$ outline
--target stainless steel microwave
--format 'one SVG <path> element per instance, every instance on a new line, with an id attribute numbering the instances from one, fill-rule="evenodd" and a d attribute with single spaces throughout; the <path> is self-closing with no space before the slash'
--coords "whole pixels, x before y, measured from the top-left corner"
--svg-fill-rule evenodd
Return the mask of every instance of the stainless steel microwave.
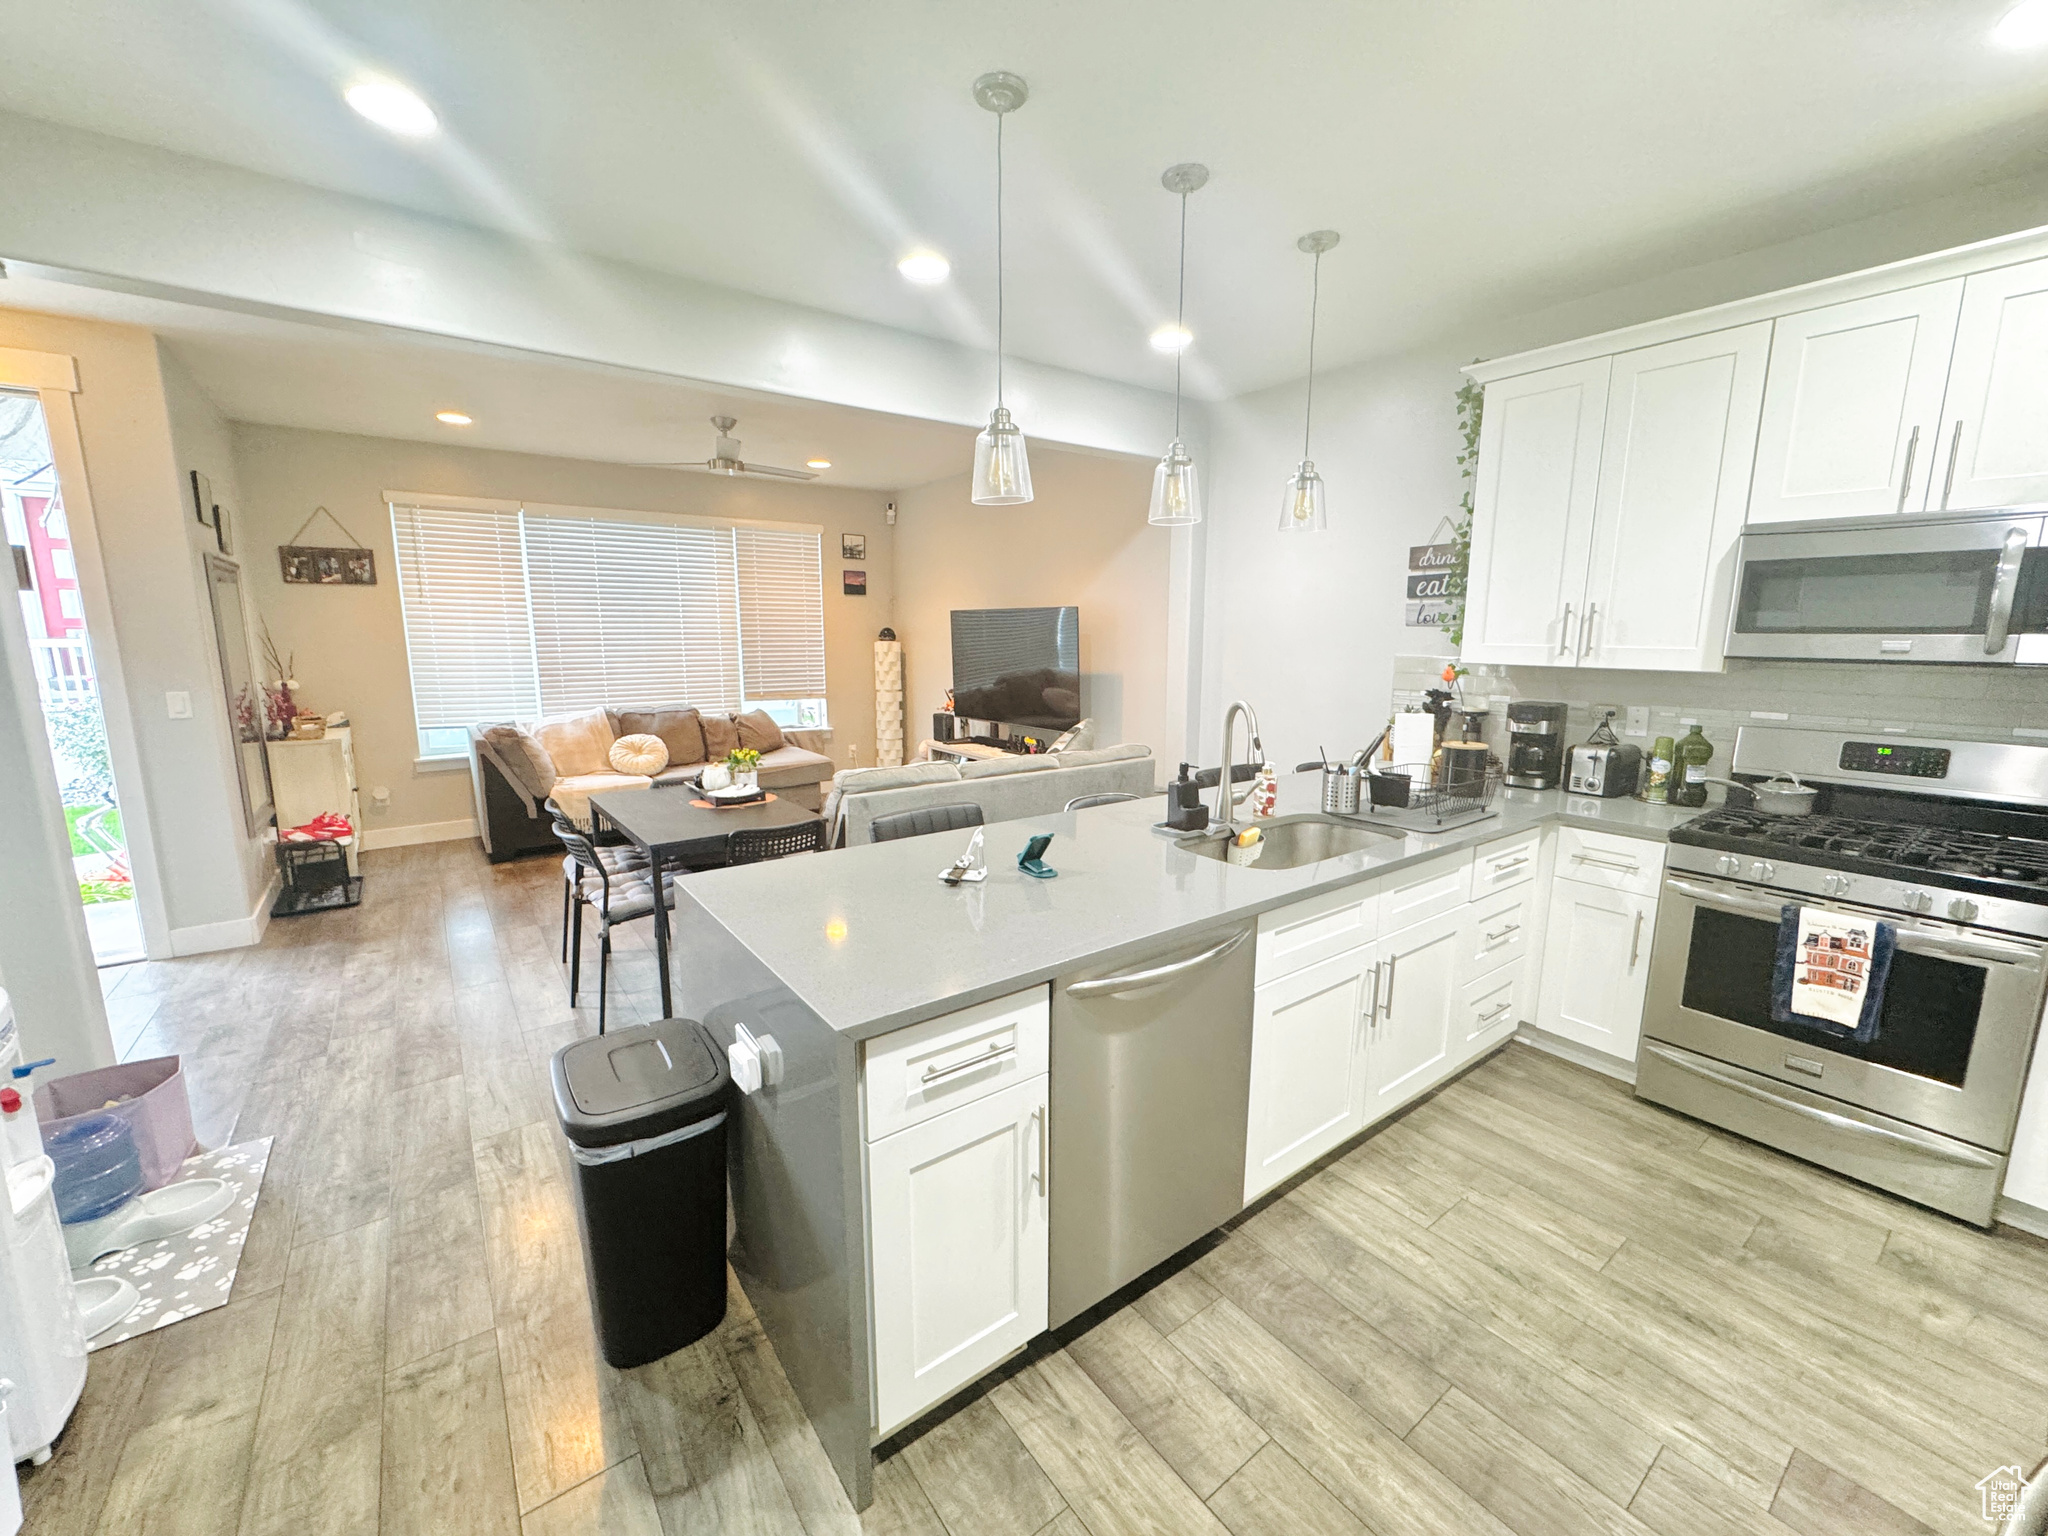
<path id="1" fill-rule="evenodd" d="M 1725 653 L 1731 656 L 1785 659 L 2048 665 L 2048 508 L 2030 507 L 1968 513 L 1792 523 L 1750 530 L 1741 538 Z"/>

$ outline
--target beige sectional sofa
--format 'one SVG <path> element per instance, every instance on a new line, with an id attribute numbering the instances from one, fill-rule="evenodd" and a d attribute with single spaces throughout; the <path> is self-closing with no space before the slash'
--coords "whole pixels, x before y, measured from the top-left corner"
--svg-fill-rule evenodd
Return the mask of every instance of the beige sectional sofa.
<path id="1" fill-rule="evenodd" d="M 649 709 L 607 708 L 533 722 L 473 726 L 471 762 L 478 821 L 488 857 L 495 863 L 533 851 L 559 851 L 544 804 L 551 796 L 578 821 L 584 818 L 588 795 L 605 790 L 681 780 L 740 745 L 761 751 L 760 782 L 780 797 L 817 810 L 834 764 L 821 750 L 827 733 L 780 729 L 763 710 L 737 716 L 681 706 Z M 620 772 L 611 765 L 608 754 L 617 738 L 630 735 L 656 735 L 668 750 L 668 766 L 651 776 Z"/>
<path id="2" fill-rule="evenodd" d="M 877 817 L 953 803 L 978 804 L 987 823 L 1057 813 L 1072 799 L 1103 793 L 1155 794 L 1156 762 L 1149 747 L 1136 743 L 1107 748 L 953 763 L 948 761 L 918 762 L 899 767 L 844 770 L 836 776 L 824 804 L 830 848 L 871 842 L 870 828 Z"/>

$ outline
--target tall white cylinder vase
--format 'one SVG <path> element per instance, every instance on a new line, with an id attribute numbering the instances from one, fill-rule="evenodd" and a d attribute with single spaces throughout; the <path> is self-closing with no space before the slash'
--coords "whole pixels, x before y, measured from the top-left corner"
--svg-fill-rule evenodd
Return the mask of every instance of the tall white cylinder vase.
<path id="1" fill-rule="evenodd" d="M 904 760 L 903 665 L 901 641 L 879 639 L 874 643 L 876 744 L 876 766 L 901 766 Z"/>

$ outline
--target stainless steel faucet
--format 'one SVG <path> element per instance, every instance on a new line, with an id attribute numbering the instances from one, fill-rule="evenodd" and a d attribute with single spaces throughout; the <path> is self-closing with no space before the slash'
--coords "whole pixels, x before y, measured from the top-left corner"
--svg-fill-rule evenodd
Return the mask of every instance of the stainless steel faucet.
<path id="1" fill-rule="evenodd" d="M 1217 804 L 1213 827 L 1218 834 L 1233 834 L 1236 826 L 1232 812 L 1238 799 L 1233 793 L 1234 764 L 1232 758 L 1236 720 L 1241 713 L 1250 725 L 1248 745 L 1253 756 L 1250 764 L 1255 770 L 1263 750 L 1256 713 L 1247 702 L 1240 700 L 1230 704 L 1226 710 L 1223 725 L 1222 758 L 1218 788 Z"/>

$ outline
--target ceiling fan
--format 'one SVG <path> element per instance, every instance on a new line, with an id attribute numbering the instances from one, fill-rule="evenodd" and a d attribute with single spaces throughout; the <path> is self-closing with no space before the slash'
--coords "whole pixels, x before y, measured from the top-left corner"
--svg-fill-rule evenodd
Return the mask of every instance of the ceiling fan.
<path id="1" fill-rule="evenodd" d="M 741 443 L 730 435 L 737 424 L 736 418 L 720 414 L 709 419 L 718 433 L 712 458 L 703 461 L 665 462 L 645 466 L 707 471 L 730 476 L 753 476 L 805 481 L 818 478 L 813 472 L 747 462 L 741 458 Z"/>

